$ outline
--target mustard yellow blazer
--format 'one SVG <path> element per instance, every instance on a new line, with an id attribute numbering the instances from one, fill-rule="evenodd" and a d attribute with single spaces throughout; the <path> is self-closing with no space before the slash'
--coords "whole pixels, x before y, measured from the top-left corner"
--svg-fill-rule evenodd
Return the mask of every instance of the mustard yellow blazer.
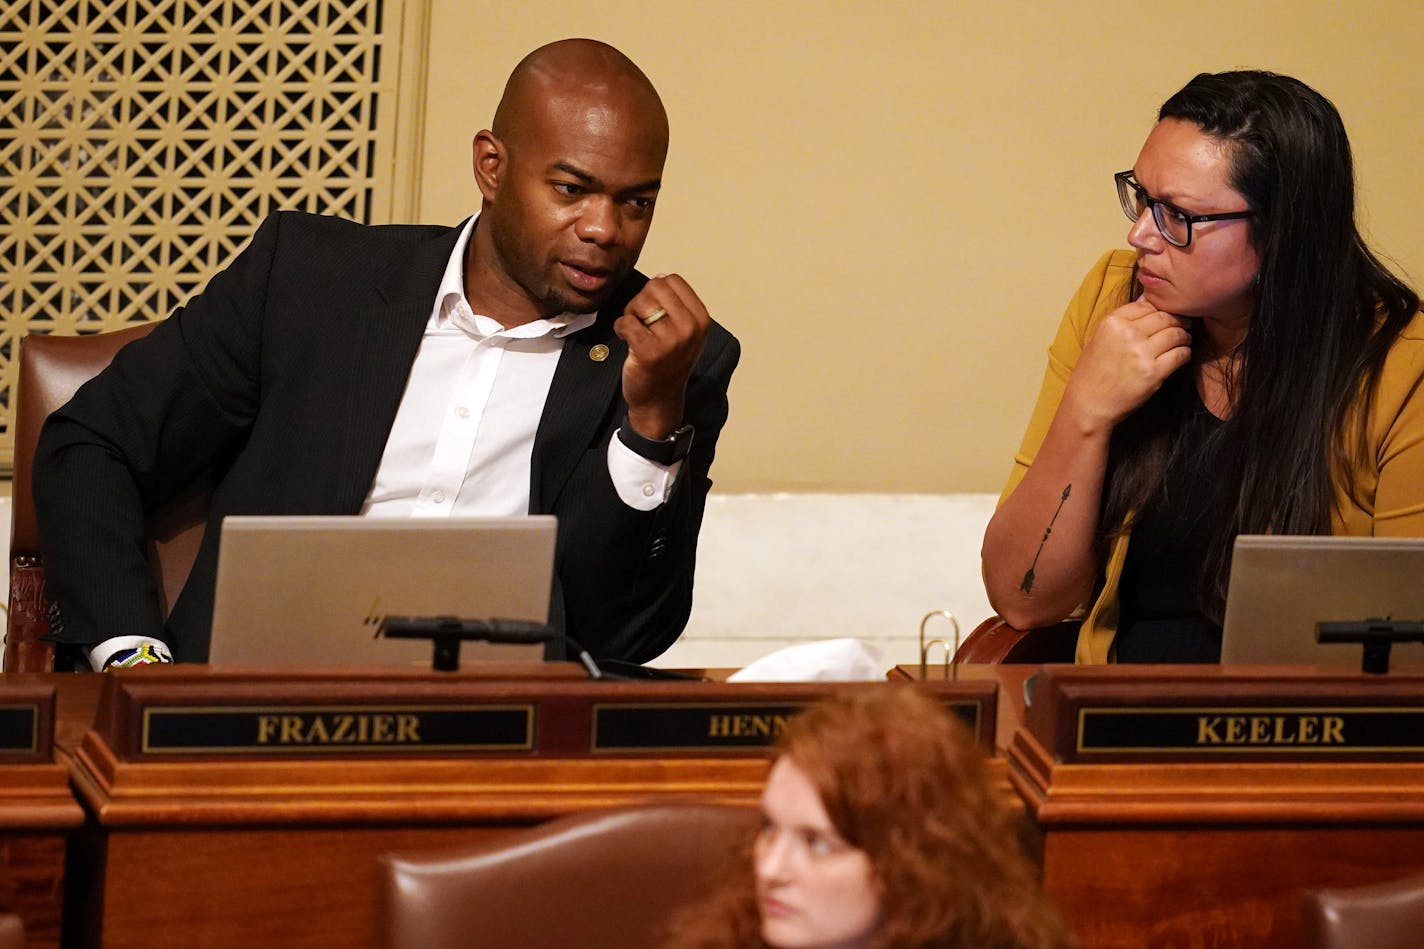
<path id="1" fill-rule="evenodd" d="M 1424 537 L 1424 314 L 1416 314 L 1388 354 L 1373 402 L 1368 427 L 1368 462 L 1354 472 L 1358 499 L 1338 496 L 1332 527 L 1333 535 Z M 1104 255 L 1090 271 L 1069 305 L 1049 352 L 1048 365 L 1040 393 L 1000 503 L 1010 495 L 1032 463 L 1057 409 L 1069 378 L 1088 338 L 1103 317 L 1125 302 L 1135 255 L 1131 250 L 1113 250 Z M 1118 620 L 1117 591 L 1129 539 L 1124 533 L 1113 545 L 1099 581 L 1099 594 L 1088 610 L 1079 635 L 1075 659 L 1080 663 L 1108 663 Z"/>

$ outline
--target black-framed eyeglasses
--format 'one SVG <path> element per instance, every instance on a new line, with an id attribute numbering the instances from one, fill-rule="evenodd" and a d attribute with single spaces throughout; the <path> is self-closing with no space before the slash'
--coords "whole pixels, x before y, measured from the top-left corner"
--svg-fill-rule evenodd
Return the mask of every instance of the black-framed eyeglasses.
<path id="1" fill-rule="evenodd" d="M 1113 175 L 1123 211 L 1129 219 L 1135 222 L 1140 219 L 1143 212 L 1150 208 L 1154 222 L 1164 239 L 1175 246 L 1186 247 L 1191 243 L 1193 224 L 1221 220 L 1245 219 L 1253 216 L 1255 212 L 1251 210 L 1205 214 L 1192 214 L 1167 202 L 1151 197 L 1134 178 L 1132 169 Z"/>

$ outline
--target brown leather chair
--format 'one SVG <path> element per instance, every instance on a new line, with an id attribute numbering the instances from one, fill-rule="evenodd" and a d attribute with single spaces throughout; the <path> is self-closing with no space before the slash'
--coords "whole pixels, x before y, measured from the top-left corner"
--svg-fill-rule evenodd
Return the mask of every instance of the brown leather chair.
<path id="1" fill-rule="evenodd" d="M 952 661 L 954 664 L 985 663 L 1037 664 L 1074 662 L 1079 622 L 1071 621 L 1035 629 L 1021 630 L 1010 626 L 997 614 L 979 624 L 961 644 Z"/>
<path id="2" fill-rule="evenodd" d="M 678 909 L 704 894 L 748 840 L 759 818 L 754 809 L 722 805 L 668 804 L 607 809 L 572 815 L 491 841 L 448 850 L 382 855 L 382 944 L 390 949 L 434 949 L 459 945 L 465 949 L 504 949 L 509 946 L 637 949 L 662 945 L 670 918 Z"/>
<path id="3" fill-rule="evenodd" d="M 1424 874 L 1400 880 L 1358 887 L 1322 889 L 1306 892 L 1303 911 L 1304 949 L 1416 949 L 1424 944 Z"/>
<path id="4" fill-rule="evenodd" d="M 119 348 L 151 331 L 156 324 L 146 323 L 103 334 L 84 336 L 27 335 L 21 342 L 16 401 L 8 629 L 5 643 L 4 670 L 23 673 L 52 670 L 55 652 L 47 639 L 50 629 L 37 522 L 31 486 L 32 462 L 40 430 L 48 415 L 69 400 L 77 389 L 108 365 Z M 198 486 L 149 519 L 149 553 L 167 610 L 186 580 L 201 541 L 210 492 Z"/>
<path id="5" fill-rule="evenodd" d="M 0 918 L 0 949 L 25 949 L 26 943 L 25 932 L 21 918 L 13 914 L 2 914 Z"/>

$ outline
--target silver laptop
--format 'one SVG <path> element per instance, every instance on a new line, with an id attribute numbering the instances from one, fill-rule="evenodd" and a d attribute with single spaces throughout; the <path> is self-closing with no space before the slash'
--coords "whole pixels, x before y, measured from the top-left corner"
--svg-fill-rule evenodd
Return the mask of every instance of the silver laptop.
<path id="1" fill-rule="evenodd" d="M 209 661 L 213 666 L 337 666 L 355 664 L 431 667 L 433 647 L 429 641 L 373 638 L 381 616 L 453 616 L 472 620 L 511 619 L 546 623 L 551 590 L 556 523 L 553 516 L 442 520 L 348 516 L 229 516 L 222 521 Z M 467 641 L 461 647 L 461 663 L 486 659 L 538 661 L 544 653 L 542 645 L 498 645 Z"/>
<path id="2" fill-rule="evenodd" d="M 1222 663 L 1349 665 L 1359 670 L 1363 648 L 1357 644 L 1318 644 L 1315 640 L 1317 622 L 1353 622 L 1385 617 L 1408 622 L 1424 621 L 1424 539 L 1402 538 L 1243 535 L 1236 538 L 1223 629 Z M 1394 644 L 1391 653 L 1391 667 L 1424 663 L 1424 644 Z"/>

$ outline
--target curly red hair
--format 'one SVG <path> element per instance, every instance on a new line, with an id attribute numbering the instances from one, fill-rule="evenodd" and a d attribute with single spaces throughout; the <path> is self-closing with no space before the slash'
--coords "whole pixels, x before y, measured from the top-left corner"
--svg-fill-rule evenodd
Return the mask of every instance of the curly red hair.
<path id="1" fill-rule="evenodd" d="M 974 947 L 978 949 L 1061 949 L 1072 944 L 1064 923 L 1041 894 L 1036 868 L 1026 855 L 1021 838 L 1022 815 L 1005 808 L 1000 793 L 990 783 L 972 736 L 941 704 L 911 685 L 889 684 L 847 689 L 794 717 L 778 740 L 777 756 L 786 755 L 811 779 L 839 835 L 869 856 L 882 904 L 882 923 L 873 937 L 876 949 L 923 949 L 927 947 Z M 688 949 L 743 949 L 762 946 L 749 841 L 737 866 L 713 897 L 680 919 L 671 945 Z"/>

